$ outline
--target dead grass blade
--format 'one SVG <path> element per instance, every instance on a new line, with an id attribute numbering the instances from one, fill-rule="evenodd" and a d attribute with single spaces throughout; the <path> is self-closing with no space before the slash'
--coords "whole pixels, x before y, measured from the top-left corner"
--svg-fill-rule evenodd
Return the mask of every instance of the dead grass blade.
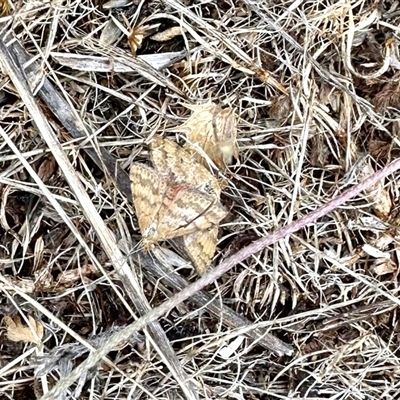
<path id="1" fill-rule="evenodd" d="M 150 307 L 146 300 L 135 276 L 117 246 L 113 237 L 91 201 L 76 173 L 65 154 L 58 140 L 35 101 L 30 90 L 26 80 L 19 67 L 13 60 L 3 42 L 0 40 L 0 51 L 4 68 L 16 87 L 27 108 L 31 114 L 39 131 L 51 150 L 58 165 L 63 172 L 84 212 L 99 237 L 104 249 L 118 273 L 127 279 L 123 279 L 130 288 L 129 294 L 135 305 L 141 313 L 148 311 Z M 185 393 L 187 399 L 196 399 L 197 396 L 180 364 L 161 327 L 157 323 L 148 327 L 152 335 L 151 340 L 154 347 L 167 365 Z M 58 203 L 53 200 L 51 195 L 26 161 L 21 156 L 21 160 L 39 186 L 43 188 L 44 192 L 60 214 L 65 215 Z M 73 226 L 73 230 L 81 244 L 91 253 L 86 243 Z M 97 259 L 93 257 L 92 261 L 96 263 L 100 270 L 102 269 Z M 1 132 L 3 138 L 11 144 L 4 132 Z M 14 152 L 18 155 L 18 150 L 14 148 Z M 71 223 L 67 224 L 72 227 Z"/>
<path id="2" fill-rule="evenodd" d="M 240 262 L 260 251 L 266 247 L 296 232 L 309 224 L 326 215 L 353 197 L 372 186 L 376 184 L 382 179 L 400 169 L 400 159 L 398 159 L 354 187 L 349 189 L 336 198 L 307 215 L 300 220 L 294 222 L 265 238 L 260 239 L 246 247 L 224 261 L 215 269 L 211 271 L 189 286 L 168 300 L 158 307 L 154 309 L 131 325 L 112 337 L 107 345 L 108 349 L 112 348 L 125 340 L 135 332 L 147 325 L 150 321 L 154 321 L 167 313 L 173 308 L 206 286 L 210 284 L 220 277 Z M 106 355 L 108 351 L 107 349 L 100 349 L 92 354 L 66 378 L 58 382 L 57 384 L 50 392 L 43 396 L 41 400 L 49 400 L 54 396 L 58 395 L 78 378 L 82 372 L 94 365 Z M 399 306 L 400 300 L 382 292 Z M 378 293 L 383 291 L 377 289 Z"/>
<path id="3" fill-rule="evenodd" d="M 35 1 L 5 2 L 0 10 L 2 38 L 17 65 L 3 69 L 0 81 L 0 330 L 4 337 L 0 345 L 1 394 L 9 398 L 40 398 L 55 381 L 83 372 L 63 394 L 69 398 L 120 398 L 179 399 L 192 392 L 205 399 L 305 398 L 347 400 L 398 399 L 399 391 L 398 327 L 400 238 L 399 171 L 370 186 L 344 204 L 330 204 L 332 212 L 312 221 L 303 218 L 400 157 L 400 57 L 398 37 L 400 22 L 398 1 L 302 1 L 208 0 L 204 2 L 138 0 L 97 2 L 83 0 L 68 3 Z M 179 131 L 183 127 L 197 135 L 196 153 L 172 163 L 160 157 L 160 171 L 185 177 L 185 183 L 213 189 L 228 214 L 216 229 L 166 241 L 147 255 L 138 250 L 142 239 L 131 197 L 128 172 L 132 164 L 153 164 L 151 143 L 155 137 L 165 137 L 181 148 L 192 140 Z M 7 317 L 30 315 L 44 327 L 43 338 L 35 343 L 7 340 Z M 201 290 L 189 285 L 197 279 L 191 258 L 210 264 L 213 283 Z M 168 343 L 163 356 L 179 364 L 185 375 L 176 378 L 155 349 L 151 338 Z M 204 178 L 193 172 L 192 157 L 203 156 L 215 177 L 203 186 Z M 124 342 L 136 318 L 153 319 L 160 320 Z M 204 104 L 218 105 L 226 115 L 197 113 L 197 119 L 191 118 L 191 109 Z M 225 274 L 212 269 L 227 260 L 248 255 Z M 10 81 L 6 71 L 16 68 L 28 77 Z M 279 240 L 281 227 L 303 228 Z M 99 358 L 93 348 L 101 348 L 107 356 L 86 372 Z M 37 104 L 48 122 L 37 126 L 42 119 L 29 101 Z M 30 84 L 34 97 L 20 88 L 25 78 Z M 186 302 L 173 294 L 191 292 Z M 164 306 L 153 314 L 149 307 Z M 23 329 L 31 324 L 21 319 Z"/>
<path id="4" fill-rule="evenodd" d="M 84 138 L 86 134 L 82 129 L 78 118 L 69 118 L 65 111 L 69 106 L 56 90 L 55 91 L 49 81 L 45 79 L 39 92 L 39 96 L 45 101 L 47 105 L 55 114 L 67 130 L 71 133 L 74 138 Z M 132 197 L 130 189 L 130 182 L 129 177 L 124 171 L 120 169 L 116 162 L 105 149 L 101 148 L 96 150 L 89 148 L 85 148 L 85 150 L 101 168 L 115 180 L 117 186 L 128 199 Z M 231 328 L 237 328 L 243 325 L 245 321 L 237 314 L 228 308 L 225 308 L 223 312 L 215 305 L 210 304 L 210 311 L 217 315 L 222 315 L 224 326 Z M 261 339 L 265 346 L 275 352 L 287 354 L 291 352 L 291 346 L 282 343 L 277 339 L 271 335 L 267 334 L 268 339 Z M 156 271 L 160 270 L 155 261 L 141 253 L 140 260 L 147 260 L 143 265 L 147 270 Z M 209 300 L 205 293 L 194 297 L 193 301 L 197 302 L 200 307 L 207 305 Z M 179 281 L 170 281 L 177 290 L 181 290 L 185 281 L 174 273 L 169 279 L 174 276 Z M 19 59 L 26 64 L 27 60 L 20 47 L 14 45 L 13 50 L 18 56 Z M 28 69 L 29 76 L 35 72 L 33 63 Z M 249 333 L 255 339 L 260 340 L 255 331 Z M 102 154 L 98 156 L 97 150 Z M 115 171 L 113 175 L 111 171 Z"/>

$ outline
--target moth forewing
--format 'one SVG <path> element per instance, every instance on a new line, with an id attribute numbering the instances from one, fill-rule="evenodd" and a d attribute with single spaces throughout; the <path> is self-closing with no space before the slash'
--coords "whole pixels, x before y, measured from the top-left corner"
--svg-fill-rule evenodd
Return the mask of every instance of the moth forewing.
<path id="1" fill-rule="evenodd" d="M 226 216 L 227 212 L 223 206 L 211 196 L 205 194 L 196 189 L 186 185 L 177 185 L 169 188 L 157 217 L 158 234 L 159 240 L 164 240 L 189 234 L 199 230 L 207 229 L 218 224 Z"/>
<path id="2" fill-rule="evenodd" d="M 221 189 L 218 180 L 211 174 L 209 170 L 197 161 L 195 157 L 170 139 L 164 138 L 156 136 L 150 145 L 150 155 L 152 163 L 155 169 L 159 171 L 166 171 L 170 172 L 177 183 L 189 182 L 195 187 L 204 193 L 212 195 L 217 198 L 221 195 Z"/>
<path id="3" fill-rule="evenodd" d="M 182 237 L 182 241 L 187 254 L 191 260 L 198 273 L 202 275 L 206 272 L 207 268 L 210 264 L 215 253 L 217 243 L 218 231 L 218 227 L 213 227 L 206 230 L 197 231 L 191 234 Z"/>
<path id="4" fill-rule="evenodd" d="M 131 188 L 134 206 L 138 220 L 140 231 L 144 238 L 152 236 L 157 228 L 154 224 L 155 223 L 157 214 L 162 206 L 164 197 L 167 189 L 167 183 L 166 178 L 155 171 L 153 169 L 142 164 L 133 164 L 130 171 Z"/>
<path id="5" fill-rule="evenodd" d="M 153 169 L 141 164 L 135 164 L 131 167 L 130 176 L 132 183 L 132 192 L 134 205 L 144 246 L 148 248 L 154 243 L 192 233 L 198 230 L 207 229 L 218 224 L 226 215 L 225 209 L 215 197 L 200 191 L 188 183 L 178 183 L 169 175 L 164 175 Z"/>
<path id="6" fill-rule="evenodd" d="M 134 164 L 130 172 L 133 199 L 143 243 L 145 249 L 150 249 L 153 244 L 157 242 L 176 238 L 183 246 L 199 274 L 203 274 L 210 263 L 215 252 L 218 233 L 218 225 L 227 214 L 226 210 L 220 202 L 221 187 L 218 181 L 209 170 L 197 161 L 196 154 L 190 153 L 171 140 L 157 136 L 150 145 L 150 155 L 154 169 L 141 164 Z M 221 148 L 216 156 L 221 160 L 226 160 L 224 146 L 231 148 L 231 137 L 227 135 L 226 142 L 220 142 Z M 216 126 L 225 122 L 215 119 Z M 211 127 L 209 132 L 218 130 Z M 215 138 L 210 144 L 216 144 Z M 203 116 L 209 111 L 204 110 Z M 211 151 L 216 152 L 215 147 Z"/>

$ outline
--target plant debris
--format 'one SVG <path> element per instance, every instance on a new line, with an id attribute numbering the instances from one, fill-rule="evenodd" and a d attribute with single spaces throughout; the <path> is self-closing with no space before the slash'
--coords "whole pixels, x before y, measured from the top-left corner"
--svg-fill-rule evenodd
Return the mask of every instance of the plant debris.
<path id="1" fill-rule="evenodd" d="M 40 343 L 44 333 L 44 329 L 43 325 L 32 317 L 28 315 L 28 319 L 31 326 L 23 325 L 19 316 L 12 317 L 8 316 L 4 316 L 3 321 L 7 327 L 7 338 L 12 341 L 16 342 L 21 341 L 28 343 L 33 343 L 38 344 Z"/>
<path id="2" fill-rule="evenodd" d="M 188 151 L 197 156 L 196 158 L 204 164 L 207 164 L 203 154 L 205 153 L 218 167 L 222 169 L 231 164 L 233 158 L 238 159 L 237 131 L 236 122 L 236 118 L 231 108 L 223 108 L 211 102 L 201 105 L 186 105 L 193 113 L 184 124 L 176 128 L 177 131 L 184 132 L 188 138 L 188 142 L 185 146 Z"/>
<path id="3" fill-rule="evenodd" d="M 245 246 L 296 221 L 399 158 L 400 61 L 398 31 L 400 21 L 399 2 L 370 0 L 341 2 L 225 1 L 189 2 L 184 0 L 91 2 L 84 0 L 61 7 L 54 2 L 0 2 L 2 75 L 0 97 L 0 365 L 2 380 L 0 397 L 34 399 L 45 395 L 120 332 L 199 278 L 197 272 L 212 269 Z M 354 400 L 398 399 L 400 325 L 397 320 L 399 268 L 399 172 L 395 172 L 317 221 L 249 257 L 195 295 L 150 324 L 130 340 L 121 342 L 69 386 L 62 386 L 60 398 L 211 399 L 275 399 L 288 398 Z M 143 214 L 153 213 L 148 197 L 163 171 L 187 194 L 189 186 L 223 207 L 217 223 L 178 237 L 169 231 L 168 240 L 155 242 L 151 253 L 142 252 Z M 141 189 L 143 204 L 135 208 L 128 171 L 135 165 L 153 173 Z M 182 217 L 184 209 L 173 208 L 176 226 L 168 229 L 181 232 L 194 221 Z M 171 157 L 160 144 L 178 146 L 190 159 Z"/>

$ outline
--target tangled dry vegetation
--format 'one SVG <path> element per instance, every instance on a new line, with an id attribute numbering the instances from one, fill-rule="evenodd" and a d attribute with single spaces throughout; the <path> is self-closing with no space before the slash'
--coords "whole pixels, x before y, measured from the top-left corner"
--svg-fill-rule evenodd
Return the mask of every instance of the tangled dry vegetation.
<path id="1" fill-rule="evenodd" d="M 400 7 L 398 1 L 356 0 L 339 1 L 215 0 L 201 2 L 181 0 L 28 1 L 2 2 L 1 34 L 0 245 L 0 399 L 58 398 L 63 399 L 400 399 L 399 326 L 397 322 L 399 257 L 398 236 L 398 208 L 400 192 L 395 174 L 299 232 L 248 258 L 215 282 L 106 353 L 102 362 L 84 371 L 74 383 L 62 381 L 62 394 L 45 395 L 63 378 L 85 361 L 92 350 L 105 348 L 113 335 L 199 278 L 178 245 L 161 242 L 150 254 L 141 250 L 138 226 L 132 203 L 128 173 L 133 162 L 149 163 L 148 143 L 154 135 L 164 135 L 183 145 L 186 138 L 178 128 L 187 123 L 194 106 L 212 102 L 235 113 L 237 121 L 239 157 L 228 169 L 212 169 L 223 185 L 221 201 L 230 213 L 221 223 L 214 266 L 246 245 L 306 215 L 399 156 L 399 44 Z"/>

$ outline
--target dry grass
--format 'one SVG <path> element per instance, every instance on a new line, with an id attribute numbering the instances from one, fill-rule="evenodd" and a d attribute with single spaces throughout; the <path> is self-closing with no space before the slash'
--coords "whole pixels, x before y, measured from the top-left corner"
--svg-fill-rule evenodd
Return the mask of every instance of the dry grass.
<path id="1" fill-rule="evenodd" d="M 140 235 L 132 205 L 127 173 L 132 162 L 148 162 L 148 142 L 153 134 L 165 134 L 183 144 L 184 135 L 174 134 L 192 113 L 185 105 L 212 102 L 233 108 L 238 118 L 239 161 L 224 171 L 214 171 L 225 184 L 221 199 L 230 212 L 222 227 L 214 265 L 248 244 L 306 215 L 399 156 L 400 59 L 399 46 L 400 4 L 396 1 L 235 1 L 179 2 L 175 0 L 102 3 L 86 1 L 14 2 L 10 10 L 4 8 L 1 33 L 0 226 L 0 399 L 38 399 L 85 360 L 90 350 L 104 348 L 114 334 L 198 278 L 177 246 L 165 242 L 149 255 L 139 250 Z M 399 266 L 398 227 L 399 191 L 397 175 L 392 176 L 303 230 L 250 257 L 203 291 L 109 352 L 103 362 L 86 371 L 77 382 L 65 389 L 60 399 L 336 399 L 396 399 L 400 397 L 399 328 L 397 321 Z M 23 76 L 21 64 L 31 59 Z M 109 9 L 109 3 L 117 3 L 121 8 Z"/>

